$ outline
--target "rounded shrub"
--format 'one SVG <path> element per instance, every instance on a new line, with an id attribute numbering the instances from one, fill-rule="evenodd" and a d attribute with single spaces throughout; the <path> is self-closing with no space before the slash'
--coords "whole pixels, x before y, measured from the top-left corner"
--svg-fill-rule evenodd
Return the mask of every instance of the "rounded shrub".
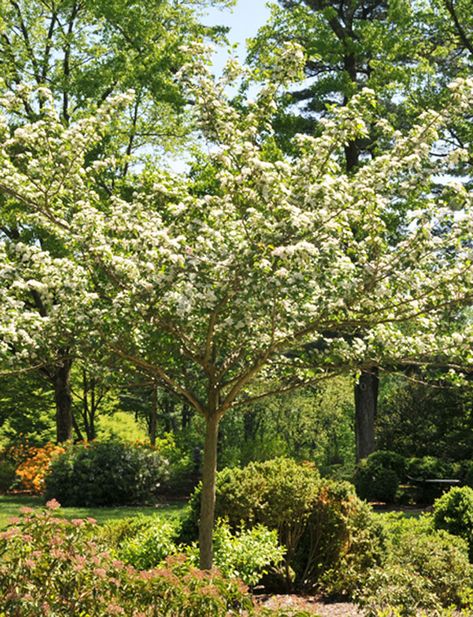
<path id="1" fill-rule="evenodd" d="M 286 550 L 285 559 L 278 576 L 273 576 L 273 586 L 285 587 L 289 585 L 307 589 L 318 588 L 347 590 L 358 576 L 360 571 L 376 562 L 379 543 L 378 527 L 373 521 L 368 506 L 358 499 L 352 486 L 348 483 L 323 480 L 313 465 L 297 463 L 290 459 L 280 458 L 268 461 L 251 463 L 243 469 L 225 469 L 217 474 L 216 497 L 216 515 L 227 520 L 232 530 L 263 525 L 271 530 L 276 530 L 279 542 Z M 200 505 L 200 486 L 191 497 L 189 518 L 183 525 L 186 539 L 196 536 Z"/>
<path id="2" fill-rule="evenodd" d="M 387 450 L 377 450 L 368 456 L 368 460 L 373 464 L 378 465 L 386 469 L 389 469 L 395 472 L 401 481 L 405 479 L 407 468 L 407 461 L 405 457 L 393 451 Z"/>
<path id="3" fill-rule="evenodd" d="M 395 499 L 400 480 L 399 476 L 394 469 L 384 466 L 382 462 L 370 457 L 362 460 L 357 466 L 354 479 L 357 492 L 360 498 L 370 501 L 378 501 L 388 503 L 393 503 Z"/>
<path id="4" fill-rule="evenodd" d="M 470 557 L 473 557 L 473 489 L 467 486 L 462 487 L 455 487 L 434 502 L 433 519 L 436 528 L 445 530 L 454 535 L 461 537 L 467 542 L 469 547 Z"/>
<path id="5" fill-rule="evenodd" d="M 151 448 L 118 441 L 107 442 L 93 442 L 89 444 L 81 444 L 68 448 L 64 453 L 53 460 L 45 480 L 47 499 L 56 498 L 63 506 L 100 506 L 144 503 L 148 502 L 157 496 L 161 484 L 168 474 L 168 461 Z"/>
<path id="6" fill-rule="evenodd" d="M 216 489 L 216 518 L 224 518 L 234 530 L 239 527 L 261 524 L 270 529 L 277 529 L 281 540 L 291 554 L 302 533 L 303 528 L 310 516 L 320 487 L 320 475 L 314 466 L 309 464 L 299 464 L 290 459 L 279 458 L 261 462 L 253 462 L 243 468 L 225 468 L 217 474 Z M 190 502 L 189 519 L 183 523 L 184 540 L 194 540 L 197 536 L 200 507 L 201 486 L 199 483 L 191 498 Z M 302 531 L 294 533 L 296 528 Z"/>

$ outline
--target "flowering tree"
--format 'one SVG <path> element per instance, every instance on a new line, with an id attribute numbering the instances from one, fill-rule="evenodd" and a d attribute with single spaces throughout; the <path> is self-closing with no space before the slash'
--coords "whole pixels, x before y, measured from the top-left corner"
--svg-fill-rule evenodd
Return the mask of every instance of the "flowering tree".
<path id="1" fill-rule="evenodd" d="M 136 93 L 122 116 L 121 130 L 113 133 L 112 143 L 104 142 L 90 156 L 100 159 L 104 149 L 113 154 L 121 149 L 130 155 L 143 146 L 161 151 L 178 149 L 188 145 L 188 119 L 185 110 L 185 99 L 178 83 L 173 77 L 177 69 L 190 59 L 189 52 L 182 44 L 203 39 L 222 41 L 222 28 L 205 26 L 201 23 L 202 11 L 209 3 L 202 1 L 137 0 L 131 4 L 122 0 L 56 0 L 52 3 L 41 0 L 0 0 L 0 54 L 2 65 L 1 90 L 14 93 L 18 103 L 8 116 L 9 125 L 16 128 L 37 120 L 45 99 L 42 87 L 46 85 L 56 104 L 58 115 L 66 125 L 84 110 L 132 87 Z M 59 442 L 71 439 L 73 424 L 78 437 L 78 416 L 73 414 L 73 381 L 80 368 L 74 361 L 78 351 L 60 336 L 56 343 L 51 339 L 46 359 L 37 369 L 37 373 L 50 385 L 56 403 L 56 435 Z M 29 223 L 26 227 L 19 222 L 13 204 L 6 207 L 0 195 L 0 235 L 28 244 L 47 246 L 50 238 Z M 49 308 L 32 288 L 28 308 L 44 314 Z M 128 174 L 129 160 L 124 156 L 118 176 Z M 104 191 L 114 179 L 104 173 L 101 181 Z M 52 244 L 47 247 L 51 257 L 62 257 L 61 252 L 55 253 L 56 246 Z M 210 4 L 224 7 L 230 3 L 211 0 Z M 85 363 L 90 367 L 93 358 L 88 358 Z"/>
<path id="2" fill-rule="evenodd" d="M 1 350 L 26 354 L 31 363 L 39 358 L 52 332 L 92 346 L 101 344 L 126 362 L 153 376 L 202 415 L 206 421 L 200 530 L 201 567 L 211 567 L 218 423 L 226 412 L 272 393 L 286 391 L 383 358 L 420 361 L 427 354 L 471 357 L 471 333 L 453 334 L 443 328 L 445 312 L 471 299 L 473 276 L 471 238 L 473 223 L 471 197 L 458 182 L 432 193 L 432 175 L 445 172 L 463 156 L 462 150 L 451 151 L 437 163 L 432 163 L 431 146 L 437 141 L 446 115 L 463 112 L 471 104 L 473 83 L 464 81 L 453 84 L 450 105 L 444 114 L 425 112 L 409 133 L 401 136 L 380 120 L 377 127 L 385 134 L 386 151 L 349 176 L 344 172 L 343 145 L 367 132 L 364 117 L 375 121 L 374 95 L 366 91 L 325 121 L 320 137 L 298 136 L 294 142 L 297 156 L 286 157 L 273 144 L 270 121 L 277 87 L 301 67 L 299 48 L 289 47 L 281 53 L 280 64 L 254 101 L 241 114 L 228 101 L 224 91 L 240 69 L 230 62 L 224 79 L 215 83 L 199 60 L 181 74 L 209 147 L 203 172 L 178 175 L 150 165 L 136 172 L 132 181 L 118 183 L 112 195 L 102 192 L 95 178 L 104 164 L 111 174 L 120 163 L 118 155 L 97 165 L 86 156 L 108 132 L 117 129 L 120 106 L 128 102 L 126 95 L 106 104 L 95 113 L 66 127 L 58 119 L 53 103 L 45 106 L 41 119 L 11 133 L 3 121 L 0 155 L 0 191 L 21 206 L 24 220 L 44 229 L 63 249 L 63 257 L 52 259 L 44 249 L 9 240 L 1 243 L 0 300 L 7 309 L 0 317 Z M 50 306 L 46 317 L 29 311 L 24 294 L 33 287 Z M 393 230 L 392 219 L 402 208 L 410 222 Z M 310 347 L 310 362 L 296 350 Z M 3 99 L 4 114 L 13 102 Z"/>

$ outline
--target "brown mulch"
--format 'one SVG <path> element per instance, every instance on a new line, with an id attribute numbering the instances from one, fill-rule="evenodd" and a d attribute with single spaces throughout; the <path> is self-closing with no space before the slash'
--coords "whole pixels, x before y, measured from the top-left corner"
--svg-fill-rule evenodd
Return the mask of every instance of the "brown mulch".
<path id="1" fill-rule="evenodd" d="M 362 617 L 362 613 L 354 604 L 347 602 L 324 603 L 314 597 L 293 595 L 262 595 L 256 597 L 258 603 L 268 608 L 274 609 L 281 608 L 299 610 L 303 610 L 321 617 Z"/>

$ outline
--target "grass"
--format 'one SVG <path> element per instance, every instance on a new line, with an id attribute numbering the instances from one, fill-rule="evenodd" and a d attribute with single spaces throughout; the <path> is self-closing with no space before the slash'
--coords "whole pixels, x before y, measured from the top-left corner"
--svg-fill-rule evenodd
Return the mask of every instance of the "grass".
<path id="1" fill-rule="evenodd" d="M 111 520 L 116 520 L 141 514 L 147 516 L 158 515 L 164 518 L 177 518 L 182 516 L 185 508 L 185 504 L 181 502 L 166 504 L 159 504 L 155 506 L 132 506 L 110 507 L 83 507 L 79 508 L 71 507 L 65 507 L 57 512 L 69 519 L 89 517 L 95 518 L 100 523 L 104 523 Z M 10 518 L 19 514 L 19 509 L 24 506 L 35 507 L 41 507 L 44 503 L 43 498 L 30 496 L 16 495 L 0 495 L 0 529 L 4 529 L 9 523 Z"/>

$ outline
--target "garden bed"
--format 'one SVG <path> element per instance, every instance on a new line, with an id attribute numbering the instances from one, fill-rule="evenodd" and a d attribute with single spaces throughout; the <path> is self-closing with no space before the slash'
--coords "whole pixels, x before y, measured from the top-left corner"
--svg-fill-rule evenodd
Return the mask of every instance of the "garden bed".
<path id="1" fill-rule="evenodd" d="M 315 597 L 294 595 L 296 594 L 284 595 L 276 594 L 274 595 L 266 595 L 256 596 L 257 603 L 271 609 L 284 609 L 305 611 L 319 617 L 362 617 L 363 613 L 352 603 L 348 602 L 323 602 Z"/>

